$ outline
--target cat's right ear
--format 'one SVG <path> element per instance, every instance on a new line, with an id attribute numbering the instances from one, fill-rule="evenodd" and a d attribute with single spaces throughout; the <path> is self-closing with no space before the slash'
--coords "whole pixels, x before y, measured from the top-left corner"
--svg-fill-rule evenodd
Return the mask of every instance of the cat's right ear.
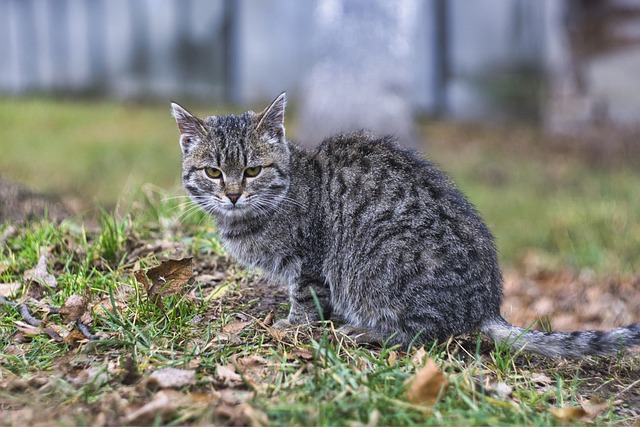
<path id="1" fill-rule="evenodd" d="M 206 129 L 203 122 L 180 105 L 174 102 L 171 103 L 172 113 L 178 126 L 181 135 L 180 138 L 180 143 L 183 154 L 189 152 L 197 142 L 201 138 L 206 134 Z"/>

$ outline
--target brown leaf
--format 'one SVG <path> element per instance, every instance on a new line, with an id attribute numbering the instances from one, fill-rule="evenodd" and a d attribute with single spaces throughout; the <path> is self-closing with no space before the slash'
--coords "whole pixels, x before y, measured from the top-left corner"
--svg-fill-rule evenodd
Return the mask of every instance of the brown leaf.
<path id="1" fill-rule="evenodd" d="M 22 285 L 18 282 L 13 282 L 9 283 L 0 283 L 0 296 L 9 297 L 11 297 L 15 295 L 19 290 L 21 286 Z"/>
<path id="2" fill-rule="evenodd" d="M 57 288 L 57 281 L 55 277 L 47 271 L 47 266 L 48 254 L 46 250 L 42 248 L 40 257 L 36 266 L 32 269 L 25 271 L 23 275 L 23 280 L 28 286 L 28 295 L 36 299 L 41 299 L 45 293 L 49 293 Z"/>
<path id="3" fill-rule="evenodd" d="M 293 350 L 287 353 L 286 358 L 288 360 L 290 360 L 301 359 L 305 361 L 309 361 L 313 360 L 314 357 L 310 350 L 306 348 L 294 348 Z"/>
<path id="4" fill-rule="evenodd" d="M 580 405 L 586 413 L 583 419 L 592 421 L 601 413 L 606 410 L 612 407 L 610 406 L 617 405 L 623 403 L 622 399 L 611 402 L 597 397 L 590 398 L 592 399 L 584 400 L 580 401 Z"/>
<path id="5" fill-rule="evenodd" d="M 424 364 L 425 359 L 427 355 L 427 353 L 423 346 L 421 348 L 417 350 L 414 354 L 411 359 L 414 364 L 418 366 L 420 366 Z"/>
<path id="6" fill-rule="evenodd" d="M 193 275 L 192 262 L 192 257 L 179 260 L 170 260 L 163 262 L 158 266 L 150 269 L 145 273 L 139 270 L 134 272 L 134 276 L 138 282 L 144 286 L 150 299 L 159 306 L 162 307 L 161 300 L 169 296 L 184 292 Z"/>
<path id="7" fill-rule="evenodd" d="M 432 358 L 429 358 L 425 366 L 415 373 L 416 374 L 405 382 L 408 386 L 406 393 L 407 400 L 411 403 L 419 405 L 425 405 L 429 406 L 434 404 L 437 400 L 440 394 L 448 384 L 446 378 Z"/>
<path id="8" fill-rule="evenodd" d="M 394 367 L 396 365 L 397 357 L 397 352 L 394 350 L 392 350 L 389 354 L 388 359 L 388 363 L 390 367 Z"/>
<path id="9" fill-rule="evenodd" d="M 242 377 L 238 373 L 237 374 L 233 365 L 218 365 L 216 371 L 216 379 L 220 382 L 226 387 L 230 387 L 238 385 L 242 383 Z"/>
<path id="10" fill-rule="evenodd" d="M 226 419 L 226 424 L 233 425 L 245 425 L 253 427 L 259 427 L 268 425 L 269 421 L 267 414 L 253 407 L 246 402 L 240 403 L 242 404 L 232 406 L 223 403 L 223 404 L 216 408 L 215 412 L 216 416 Z"/>
<path id="11" fill-rule="evenodd" d="M 149 425 L 155 421 L 158 416 L 163 420 L 176 412 L 179 398 L 179 393 L 171 390 L 161 390 L 156 394 L 152 400 L 136 410 L 133 411 L 125 417 L 125 423 L 133 425 Z"/>
<path id="12" fill-rule="evenodd" d="M 561 421 L 564 422 L 577 420 L 587 415 L 587 413 L 582 407 L 576 407 L 566 406 L 561 408 L 553 408 L 549 409 L 549 412 Z"/>
<path id="13" fill-rule="evenodd" d="M 88 300 L 82 296 L 74 294 L 74 295 L 69 296 L 65 302 L 60 309 L 60 314 L 65 322 L 75 322 L 81 319 L 82 315 L 87 311 Z"/>
<path id="14" fill-rule="evenodd" d="M 27 337 L 32 336 L 36 336 L 41 334 L 45 331 L 40 327 L 36 326 L 33 326 L 21 321 L 15 321 L 15 323 L 17 330 Z"/>
<path id="15" fill-rule="evenodd" d="M 171 367 L 167 367 L 156 371 L 151 374 L 147 381 L 147 385 L 163 389 L 169 388 L 176 389 L 180 389 L 187 386 L 195 385 L 195 371 L 179 369 Z"/>
<path id="16" fill-rule="evenodd" d="M 275 313 L 272 309 L 265 317 L 263 321 L 263 323 L 267 326 L 272 326 L 275 321 Z"/>
<path id="17" fill-rule="evenodd" d="M 252 321 L 235 321 L 228 324 L 223 327 L 222 332 L 229 334 L 231 336 L 235 336 L 240 334 L 245 329 L 254 322 Z"/>
<path id="18" fill-rule="evenodd" d="M 81 343 L 87 342 L 88 340 L 81 332 L 76 329 L 74 329 L 64 338 L 64 342 L 68 344 L 73 347 L 76 347 Z"/>

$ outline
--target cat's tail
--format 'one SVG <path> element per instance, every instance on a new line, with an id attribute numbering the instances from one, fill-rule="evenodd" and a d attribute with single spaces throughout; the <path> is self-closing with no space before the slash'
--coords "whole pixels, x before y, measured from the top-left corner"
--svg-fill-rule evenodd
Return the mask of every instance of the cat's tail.
<path id="1" fill-rule="evenodd" d="M 624 327 L 618 328 L 608 331 L 547 332 L 525 329 L 509 324 L 504 318 L 497 316 L 483 322 L 479 330 L 499 343 L 504 343 L 516 349 L 521 349 L 552 357 L 573 357 L 578 358 L 590 355 L 608 355 L 615 354 L 624 349 L 635 346 L 640 346 L 640 322 Z"/>

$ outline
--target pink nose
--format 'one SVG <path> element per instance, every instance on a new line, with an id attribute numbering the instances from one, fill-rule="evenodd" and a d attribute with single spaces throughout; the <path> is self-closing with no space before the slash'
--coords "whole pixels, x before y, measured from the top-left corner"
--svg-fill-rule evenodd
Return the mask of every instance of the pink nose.
<path id="1" fill-rule="evenodd" d="M 240 198 L 241 194 L 239 193 L 228 193 L 226 195 L 230 201 L 234 204 L 236 204 L 237 200 Z"/>

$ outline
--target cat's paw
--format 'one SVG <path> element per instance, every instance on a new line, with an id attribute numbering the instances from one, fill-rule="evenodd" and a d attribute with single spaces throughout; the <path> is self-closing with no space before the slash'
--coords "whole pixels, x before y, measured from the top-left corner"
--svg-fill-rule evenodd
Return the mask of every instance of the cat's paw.
<path id="1" fill-rule="evenodd" d="M 337 331 L 351 339 L 351 340 L 357 344 L 378 344 L 384 341 L 382 337 L 376 333 L 370 330 L 353 326 L 353 325 L 346 324 L 339 327 Z"/>

